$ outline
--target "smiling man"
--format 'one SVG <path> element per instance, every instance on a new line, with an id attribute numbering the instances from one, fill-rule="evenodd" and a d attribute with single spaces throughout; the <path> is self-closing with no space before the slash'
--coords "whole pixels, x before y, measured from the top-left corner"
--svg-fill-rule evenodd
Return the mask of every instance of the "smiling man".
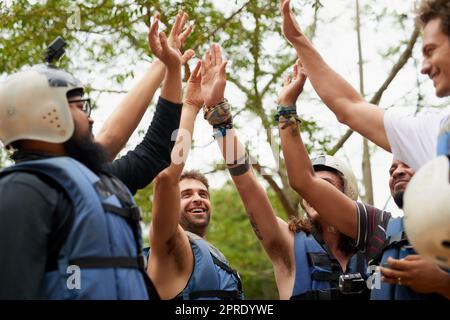
<path id="1" fill-rule="evenodd" d="M 181 175 L 179 184 L 180 190 L 181 200 L 180 204 L 181 208 L 181 215 L 180 224 L 183 228 L 185 230 L 195 234 L 201 237 L 205 237 L 210 220 L 211 214 L 211 205 L 209 191 L 209 184 L 207 178 L 202 174 L 196 171 L 187 171 Z"/>

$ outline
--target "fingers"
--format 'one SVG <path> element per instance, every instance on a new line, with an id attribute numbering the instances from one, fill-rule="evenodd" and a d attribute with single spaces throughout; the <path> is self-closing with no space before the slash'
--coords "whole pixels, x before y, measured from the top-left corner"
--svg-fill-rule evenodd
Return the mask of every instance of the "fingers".
<path id="1" fill-rule="evenodd" d="M 167 42 L 167 37 L 165 33 L 164 32 L 160 32 L 159 35 L 159 39 L 161 44 L 162 50 L 166 52 L 170 50 L 170 49 Z"/>
<path id="2" fill-rule="evenodd" d="M 282 2 L 281 9 L 283 15 L 287 17 L 291 16 L 290 15 L 290 0 L 286 0 Z"/>
<path id="3" fill-rule="evenodd" d="M 203 61 L 199 60 L 196 65 L 194 69 L 191 73 L 191 75 L 189 79 L 189 81 L 198 81 L 201 77 L 201 70 L 202 62 Z"/>
<path id="4" fill-rule="evenodd" d="M 212 66 L 212 57 L 211 52 L 209 49 L 205 52 L 204 61 L 204 66 L 205 70 L 209 70 Z"/>
<path id="5" fill-rule="evenodd" d="M 204 77 L 206 73 L 207 69 L 206 71 L 206 64 L 204 60 L 199 61 L 201 62 L 201 76 Z"/>
<path id="6" fill-rule="evenodd" d="M 298 79 L 299 72 L 299 68 L 297 64 L 294 64 L 293 71 L 293 79 L 296 80 Z"/>
<path id="7" fill-rule="evenodd" d="M 381 267 L 380 266 L 381 277 L 381 281 L 391 284 L 396 285 L 408 285 L 409 282 L 410 284 L 410 275 L 408 272 L 402 271 Z"/>
<path id="8" fill-rule="evenodd" d="M 153 21 L 149 29 L 148 36 L 149 40 L 149 42 L 151 37 L 156 37 L 158 28 L 159 28 L 159 22 L 160 14 L 161 13 L 157 12 L 154 17 Z"/>
<path id="9" fill-rule="evenodd" d="M 213 44 L 211 48 L 211 49 L 214 53 L 213 58 L 213 65 L 217 65 L 215 66 L 221 65 L 223 61 L 222 60 L 221 50 L 219 45 L 217 44 Z"/>
<path id="10" fill-rule="evenodd" d="M 180 40 L 182 46 L 185 43 L 187 38 L 192 31 L 193 30 L 194 22 L 195 21 L 191 21 L 187 29 L 179 36 L 179 40 Z"/>
<path id="11" fill-rule="evenodd" d="M 291 80 L 291 76 L 290 75 L 286 75 L 283 80 L 283 86 L 285 87 L 290 84 Z"/>
<path id="12" fill-rule="evenodd" d="M 174 25 L 173 25 L 170 33 L 170 37 L 177 36 L 179 35 L 180 31 L 179 32 L 180 27 L 183 17 L 183 13 L 180 11 L 177 15 L 175 21 Z"/>
<path id="13" fill-rule="evenodd" d="M 185 12 L 181 12 L 181 20 L 179 26 L 178 25 L 177 35 L 181 34 L 182 30 L 184 29 L 185 25 L 188 20 L 188 14 Z"/>
<path id="14" fill-rule="evenodd" d="M 393 269 L 382 267 L 380 267 L 381 275 L 386 278 L 391 278 L 396 280 L 399 278 L 405 278 L 405 272 Z"/>
<path id="15" fill-rule="evenodd" d="M 410 262 L 409 262 L 406 260 L 400 260 L 389 257 L 387 261 L 388 264 L 391 269 L 402 270 L 406 270 L 410 269 Z"/>
<path id="16" fill-rule="evenodd" d="M 182 64 L 184 64 L 194 57 L 195 55 L 195 51 L 191 49 L 187 50 L 182 56 L 181 61 L 182 59 Z"/>
<path id="17" fill-rule="evenodd" d="M 228 62 L 229 61 L 225 61 L 220 65 L 219 74 L 220 76 L 224 78 L 226 78 L 226 66 Z"/>
<path id="18" fill-rule="evenodd" d="M 404 258 L 405 260 L 412 261 L 422 260 L 423 258 L 420 257 L 422 256 L 415 254 L 417 255 L 409 255 Z"/>

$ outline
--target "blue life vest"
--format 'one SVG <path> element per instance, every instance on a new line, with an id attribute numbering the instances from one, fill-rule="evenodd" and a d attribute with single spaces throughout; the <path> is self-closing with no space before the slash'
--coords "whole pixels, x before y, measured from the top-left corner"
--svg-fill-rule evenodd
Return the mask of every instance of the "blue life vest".
<path id="1" fill-rule="evenodd" d="M 437 154 L 438 156 L 443 155 L 450 155 L 450 115 L 449 117 L 442 127 L 440 131 L 438 136 L 437 147 Z"/>
<path id="2" fill-rule="evenodd" d="M 223 254 L 211 244 L 196 234 L 186 231 L 188 237 L 191 245 L 194 259 L 194 267 L 190 278 L 184 290 L 173 299 L 178 300 L 240 300 L 244 299 L 241 280 L 239 275 L 236 270 L 232 269 Z M 143 250 L 147 257 L 150 253 L 150 247 Z"/>
<path id="3" fill-rule="evenodd" d="M 70 199 L 73 205 L 73 218 L 59 250 L 57 261 L 53 270 L 46 270 L 43 281 L 43 296 L 50 299 L 148 299 L 151 292 L 147 292 L 150 283 L 145 271 L 145 261 L 142 255 L 142 247 L 141 232 L 139 223 L 140 215 L 139 210 L 128 190 L 118 178 L 105 175 L 98 176 L 76 160 L 66 157 L 58 157 L 42 160 L 30 161 L 19 163 L 2 171 L 1 175 L 21 171 L 48 177 L 62 187 Z"/>
<path id="4" fill-rule="evenodd" d="M 369 300 L 369 290 L 366 284 L 367 273 L 366 275 L 367 264 L 364 256 L 359 252 L 351 257 L 348 266 L 348 270 L 344 273 L 338 261 L 332 256 L 323 240 L 319 235 L 307 234 L 304 232 L 296 232 L 294 240 L 294 250 L 296 265 L 296 271 L 294 287 L 290 300 L 321 300 L 350 299 Z"/>
<path id="5" fill-rule="evenodd" d="M 395 259 L 402 259 L 409 255 L 414 255 L 416 253 L 411 245 L 410 245 L 405 233 L 403 223 L 403 217 L 396 218 L 391 218 L 389 221 L 386 232 L 386 242 L 382 252 L 381 261 L 381 266 L 385 266 L 387 262 L 388 257 L 391 257 Z M 400 285 L 394 285 L 382 282 L 380 289 L 373 288 L 371 292 L 371 300 L 418 300 L 439 299 L 443 297 L 436 294 L 426 294 L 418 293 L 410 289 L 409 287 Z"/>

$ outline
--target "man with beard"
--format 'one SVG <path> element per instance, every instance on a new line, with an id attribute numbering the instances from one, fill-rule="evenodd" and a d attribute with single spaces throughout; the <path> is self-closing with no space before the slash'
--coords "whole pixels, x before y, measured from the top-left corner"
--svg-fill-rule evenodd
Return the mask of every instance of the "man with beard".
<path id="1" fill-rule="evenodd" d="M 203 61 L 198 63 L 187 84 L 178 134 L 172 154 L 172 161 L 168 168 L 162 171 L 155 180 L 153 201 L 152 222 L 150 229 L 150 248 L 148 262 L 148 273 L 161 299 L 202 300 L 235 300 L 243 298 L 241 282 L 237 272 L 232 269 L 221 252 L 205 240 L 211 212 L 211 206 L 207 178 L 196 172 L 182 173 L 190 148 L 195 119 L 202 105 L 215 106 L 223 100 L 216 92 L 215 88 L 225 87 L 224 78 L 226 63 L 221 61 L 219 45 L 213 44 L 206 53 Z M 154 37 L 156 44 L 158 39 Z"/>
<path id="2" fill-rule="evenodd" d="M 314 172 L 297 125 L 296 101 L 302 91 L 306 76 L 300 61 L 297 61 L 292 79 L 286 79 L 285 86 L 280 96 L 278 114 L 280 125 L 281 145 L 285 159 L 288 176 L 291 187 L 306 201 L 315 209 L 323 222 L 330 224 L 340 232 L 356 241 L 355 247 L 365 255 L 369 264 L 377 264 L 381 260 L 382 266 L 381 271 L 383 283 L 380 288 L 372 288 L 371 299 L 391 299 L 395 300 L 410 299 L 433 299 L 445 297 L 450 298 L 450 278 L 448 274 L 435 265 L 422 259 L 415 254 L 403 233 L 398 234 L 394 227 L 403 223 L 403 218 L 394 218 L 388 213 L 362 203 L 356 202 L 322 179 L 320 175 Z M 389 184 L 392 195 L 398 205 L 402 207 L 402 195 L 414 172 L 408 166 L 398 161 L 394 161 L 390 170 L 391 179 Z"/>
<path id="3" fill-rule="evenodd" d="M 16 149 L 12 157 L 17 164 L 0 172 L 0 231 L 2 235 L 0 267 L 0 299 L 147 299 L 156 295 L 146 274 L 142 251 L 139 209 L 135 205 L 131 194 L 148 184 L 170 162 L 171 134 L 179 125 L 181 101 L 181 66 L 165 58 L 153 63 L 146 75 L 130 93 L 108 121 L 97 142 L 93 138 L 90 99 L 83 99 L 84 89 L 77 79 L 68 73 L 49 65 L 39 65 L 11 76 L 0 87 L 0 138 L 4 145 Z M 125 156 L 109 164 L 134 130 L 165 74 L 165 80 L 153 121 L 143 141 Z M 179 13 L 170 36 L 163 49 L 167 56 L 173 56 L 181 62 L 184 58 L 179 49 L 192 27 L 181 33 L 188 15 Z"/>

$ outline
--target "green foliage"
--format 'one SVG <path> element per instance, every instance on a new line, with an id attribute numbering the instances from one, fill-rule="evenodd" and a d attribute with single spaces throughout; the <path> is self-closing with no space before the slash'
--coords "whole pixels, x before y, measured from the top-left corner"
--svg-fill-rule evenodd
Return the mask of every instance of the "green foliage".
<path id="1" fill-rule="evenodd" d="M 232 266 L 238 270 L 242 278 L 245 294 L 247 299 L 278 299 L 278 293 L 275 284 L 273 273 L 272 265 L 254 233 L 251 227 L 242 203 L 233 185 L 227 184 L 223 189 L 212 191 L 211 196 L 213 212 L 211 222 L 208 233 L 208 240 L 219 248 L 227 258 Z"/>

